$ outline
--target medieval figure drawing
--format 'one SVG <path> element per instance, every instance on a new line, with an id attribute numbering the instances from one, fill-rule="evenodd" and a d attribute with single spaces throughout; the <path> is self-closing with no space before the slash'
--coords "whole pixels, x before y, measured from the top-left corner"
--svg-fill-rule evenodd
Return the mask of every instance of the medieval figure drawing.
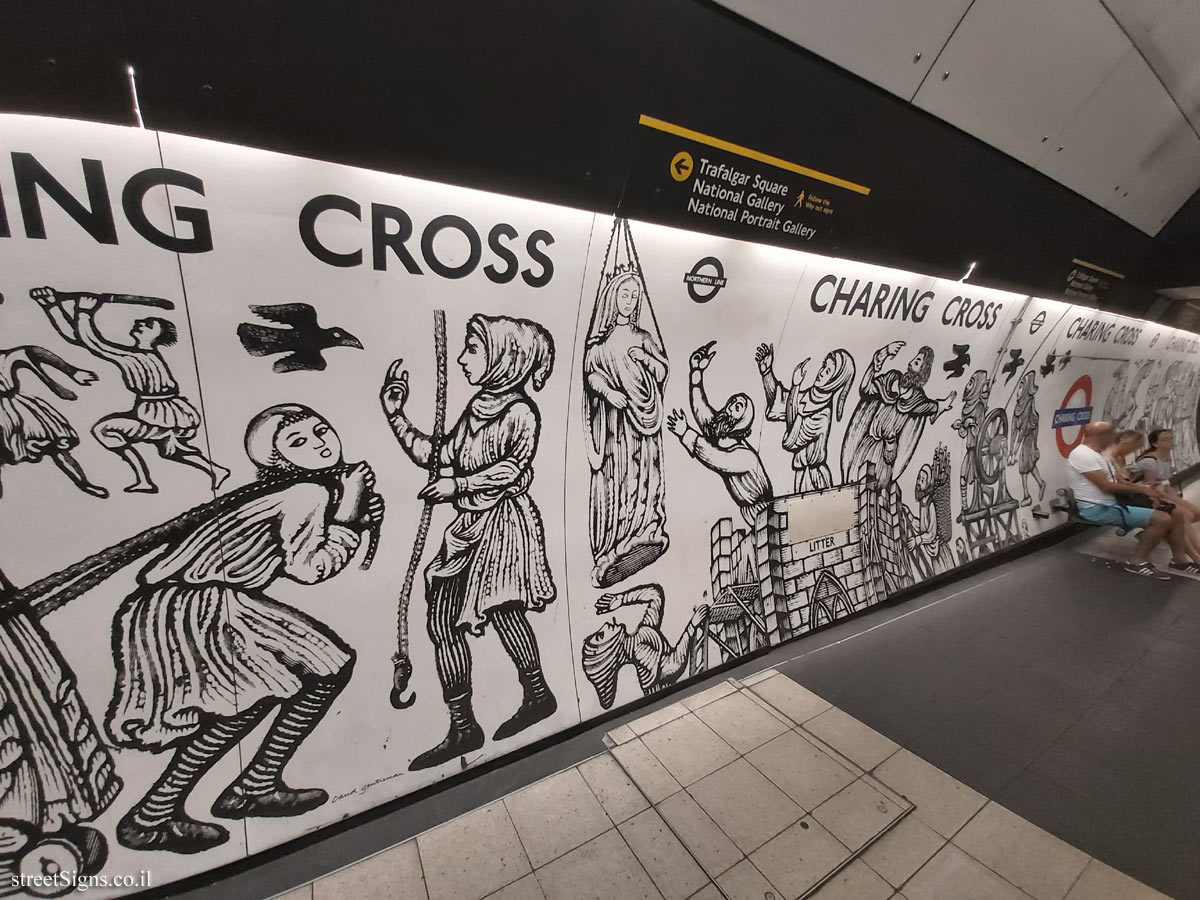
<path id="1" fill-rule="evenodd" d="M 698 604 L 678 640 L 673 643 L 663 634 L 662 625 L 665 600 L 662 588 L 659 584 L 644 584 L 619 593 L 602 595 L 596 603 L 596 612 L 603 617 L 620 608 L 644 606 L 645 610 L 639 623 L 632 632 L 613 618 L 583 640 L 582 667 L 604 710 L 611 708 L 616 696 L 618 676 L 623 667 L 632 665 L 643 695 L 649 695 L 675 683 L 685 674 L 697 674 L 689 666 L 697 657 L 697 644 L 705 639 L 706 625 L 710 608 L 708 604 Z"/>
<path id="2" fill-rule="evenodd" d="M 1136 423 L 1133 427 L 1142 432 L 1147 433 L 1154 428 L 1165 427 L 1155 419 L 1155 414 L 1159 407 L 1159 398 L 1163 392 L 1166 379 L 1166 372 L 1163 361 L 1157 360 L 1151 368 L 1145 395 Z"/>
<path id="3" fill-rule="evenodd" d="M 270 714 L 276 712 L 256 753 L 211 807 L 213 817 L 238 820 L 253 816 L 296 816 L 323 805 L 329 797 L 321 788 L 293 789 L 283 781 L 283 770 L 349 681 L 355 655 L 329 628 L 266 593 L 280 577 L 311 586 L 335 577 L 352 561 L 365 534 L 377 531 L 383 503 L 373 490 L 374 474 L 366 463 L 344 464 L 339 436 L 322 416 L 302 405 L 286 404 L 265 409 L 248 424 L 245 441 L 247 455 L 260 471 L 258 480 L 103 551 L 16 593 L 16 600 L 49 611 L 89 591 L 132 562 L 153 554 L 137 575 L 137 587 L 120 603 L 112 630 L 116 684 L 104 723 L 111 745 L 171 756 L 164 772 L 117 824 L 116 839 L 129 849 L 197 853 L 227 842 L 230 833 L 219 824 L 192 819 L 185 807 L 192 791 L 213 765 Z"/>
<path id="4" fill-rule="evenodd" d="M 1125 421 L 1126 413 L 1130 360 L 1121 360 L 1113 374 L 1113 381 L 1106 398 L 1103 410 L 1103 418 L 1121 427 Z M 1053 371 L 1052 363 L 1049 371 Z"/>
<path id="5" fill-rule="evenodd" d="M 773 495 L 771 483 L 759 456 L 748 440 L 754 421 L 754 404 L 745 393 L 734 393 L 719 411 L 712 408 L 707 398 L 704 386 L 704 372 L 714 359 L 716 342 L 712 341 L 696 350 L 690 358 L 690 405 L 696 428 L 691 427 L 681 409 L 671 412 L 667 419 L 668 427 L 691 456 L 720 476 L 746 522 L 753 527 L 758 515 L 767 508 Z"/>
<path id="6" fill-rule="evenodd" d="M 330 628 L 267 595 L 271 584 L 281 577 L 310 586 L 332 579 L 346 568 L 382 513 L 372 471 L 366 463 L 344 466 L 339 436 L 321 415 L 296 403 L 266 408 L 248 424 L 245 442 L 248 457 L 258 467 L 260 480 L 161 528 L 162 552 L 140 571 L 138 588 L 120 604 L 113 632 L 118 677 L 105 724 L 114 745 L 155 752 L 173 750 L 167 769 L 117 825 L 117 839 L 128 848 L 194 853 L 225 843 L 229 833 L 220 825 L 191 819 L 185 801 L 207 770 L 272 712 L 277 712 L 255 754 L 212 806 L 212 816 L 236 820 L 254 816 L 296 816 L 321 806 L 329 797 L 321 788 L 293 789 L 283 781 L 283 769 L 326 714 L 350 678 L 356 655 Z"/>
<path id="7" fill-rule="evenodd" d="M 1157 363 L 1155 359 L 1145 359 L 1136 364 L 1136 368 L 1123 399 L 1119 417 L 1114 418 L 1114 424 L 1122 428 L 1131 428 L 1145 432 L 1147 429 L 1144 424 L 1138 422 L 1139 399 L 1142 386 L 1151 375 L 1156 367 Z"/>
<path id="8" fill-rule="evenodd" d="M 877 350 L 859 383 L 859 399 L 846 430 L 841 457 L 844 484 L 867 479 L 876 481 L 872 501 L 864 506 L 860 529 L 864 557 L 881 575 L 884 596 L 908 586 L 913 582 L 911 558 L 897 536 L 901 534 L 906 513 L 897 481 L 911 460 L 925 428 L 953 407 L 957 392 L 940 399 L 929 398 L 924 391 L 933 370 L 933 349 L 923 345 L 903 370 L 885 368 L 888 362 L 897 356 L 906 344 L 897 340 Z"/>
<path id="9" fill-rule="evenodd" d="M 99 738 L 99 731 L 77 689 L 75 676 L 41 623 L 39 612 L 16 600 L 16 589 L 0 570 L 0 705 L 0 871 L 7 867 L 24 874 L 40 874 L 51 865 L 65 872 L 94 873 L 104 864 L 108 849 L 102 834 L 86 825 L 111 805 L 121 789 L 109 751 Z M 58 895 L 72 890 L 66 882 Z"/>
<path id="10" fill-rule="evenodd" d="M 585 443 L 591 474 L 589 501 L 589 532 L 594 565 L 592 579 L 597 588 L 616 584 L 653 562 L 667 550 L 662 457 L 663 391 L 668 373 L 668 361 L 626 220 L 618 219 L 614 226 L 587 335 L 583 364 L 583 385 L 585 409 Z"/>
<path id="11" fill-rule="evenodd" d="M 1033 505 L 1034 501 L 1029 488 L 1029 478 L 1032 477 L 1038 488 L 1037 504 L 1043 500 L 1047 486 L 1038 469 L 1040 454 L 1038 443 L 1040 418 L 1036 408 L 1037 387 L 1035 373 L 1032 369 L 1025 372 L 1018 383 L 1012 421 L 1012 434 L 1010 440 L 1009 465 L 1016 464 L 1021 481 L 1023 495 L 1019 505 L 1026 507 Z"/>
<path id="12" fill-rule="evenodd" d="M 994 381 L 985 370 L 975 370 L 969 379 L 964 394 L 960 417 L 952 423 L 953 430 L 963 439 L 965 451 L 959 478 L 961 508 L 957 520 L 963 523 L 966 533 L 965 546 L 970 558 L 994 551 L 1020 539 L 1015 513 L 1019 504 L 1008 491 L 1006 473 L 1013 438 L 1010 434 L 1008 415 L 1003 408 L 988 408 Z M 1037 458 L 1026 453 L 1031 469 L 1036 467 Z M 1036 431 L 1032 440 L 1036 452 Z"/>
<path id="13" fill-rule="evenodd" d="M 1180 460 L 1195 461 L 1200 455 L 1197 446 L 1197 435 L 1195 419 L 1196 411 L 1196 398 L 1200 380 L 1200 371 L 1193 363 L 1184 363 L 1178 371 L 1177 384 L 1172 393 L 1174 404 L 1172 411 L 1173 430 L 1176 435 L 1177 449 L 1181 451 Z"/>
<path id="14" fill-rule="evenodd" d="M 97 311 L 104 305 L 121 304 L 170 309 L 174 305 L 163 299 L 125 295 L 59 292 L 46 286 L 29 291 L 62 337 L 70 343 L 81 347 L 119 369 L 125 386 L 134 396 L 130 410 L 105 416 L 93 426 L 92 434 L 100 444 L 123 459 L 132 471 L 135 481 L 123 490 L 132 493 L 155 493 L 158 489 L 138 445 L 152 444 L 162 458 L 204 471 L 216 490 L 228 476 L 228 470 L 208 459 L 194 443 L 202 419 L 194 405 L 179 393 L 179 386 L 160 350 L 177 342 L 177 328 L 166 318 L 155 316 L 136 319 L 128 333 L 133 343 L 120 343 L 103 334 L 96 323 Z"/>
<path id="15" fill-rule="evenodd" d="M 391 367 L 381 391 L 381 402 L 394 434 L 406 455 L 417 465 L 437 475 L 418 493 L 419 499 L 453 506 L 454 518 L 446 528 L 440 549 L 425 570 L 428 633 L 434 646 L 436 666 L 450 720 L 448 733 L 440 743 L 411 760 L 411 771 L 438 766 L 481 748 L 486 740 L 473 710 L 472 654 L 469 639 L 491 626 L 515 667 L 524 694 L 518 709 L 494 731 L 493 741 L 507 739 L 555 713 L 558 703 L 543 674 L 538 641 L 528 617 L 556 600 L 556 589 L 550 569 L 541 514 L 529 493 L 541 427 L 540 411 L 530 392 L 544 388 L 554 364 L 554 340 L 542 325 L 529 320 L 476 314 L 468 321 L 463 349 L 457 361 L 476 392 L 449 433 L 438 444 L 415 427 L 404 410 L 409 393 L 408 373 L 399 360 Z"/>
<path id="16" fill-rule="evenodd" d="M 929 346 L 921 347 L 903 370 L 885 368 L 888 362 L 899 354 L 906 344 L 902 341 L 895 341 L 876 351 L 860 382 L 859 399 L 848 426 L 842 449 L 843 480 L 847 482 L 859 479 L 864 463 L 872 462 L 876 478 L 883 484 L 893 483 L 902 474 L 911 459 L 925 427 L 953 408 L 958 393 L 954 390 L 946 397 L 938 399 L 928 397 L 924 390 L 932 373 L 933 351 Z"/>
<path id="17" fill-rule="evenodd" d="M 914 564 L 922 580 L 947 571 L 954 566 L 951 544 L 953 528 L 953 518 L 951 508 L 951 463 L 948 447 L 939 443 L 934 452 L 932 461 L 922 465 L 916 475 L 914 495 L 918 510 L 910 523 Z"/>
<path id="18" fill-rule="evenodd" d="M 26 374 L 38 381 L 61 400 L 74 401 L 77 394 L 57 380 L 52 373 L 56 372 L 80 386 L 87 386 L 98 380 L 95 373 L 72 365 L 47 349 L 38 346 L 26 345 L 0 351 L 0 497 L 3 493 L 4 468 L 26 463 L 36 463 L 48 458 L 84 493 L 101 498 L 108 497 L 107 489 L 91 482 L 72 452 L 79 444 L 78 434 L 63 415 L 50 403 L 29 391 L 20 379 Z M 0 294 L 0 305 L 5 301 Z"/>
<path id="19" fill-rule="evenodd" d="M 967 463 L 961 468 L 959 480 L 960 492 L 960 509 L 965 510 L 971 506 L 975 493 L 980 487 L 978 483 L 978 468 L 973 462 L 979 440 L 980 429 L 988 412 L 991 389 L 991 380 L 988 373 L 981 369 L 972 373 L 964 390 L 961 415 L 950 425 L 963 441 Z"/>
<path id="20" fill-rule="evenodd" d="M 1178 359 L 1168 364 L 1159 381 L 1151 389 L 1152 393 L 1148 394 L 1146 405 L 1147 409 L 1146 420 L 1148 424 L 1148 430 L 1171 427 L 1174 419 L 1175 392 L 1181 389 L 1180 374 L 1183 363 Z"/>
<path id="21" fill-rule="evenodd" d="M 839 422 L 842 418 L 846 400 L 855 377 L 855 364 L 852 356 L 845 349 L 837 349 L 827 353 L 811 385 L 803 386 L 808 359 L 801 361 L 793 370 L 790 387 L 785 388 L 773 371 L 774 349 L 772 345 L 764 343 L 759 345 L 755 355 L 763 383 L 766 400 L 766 420 L 784 422 L 783 448 L 791 453 L 795 492 L 821 490 L 832 486 L 833 479 L 828 462 L 828 449 L 830 433 L 835 417 Z"/>

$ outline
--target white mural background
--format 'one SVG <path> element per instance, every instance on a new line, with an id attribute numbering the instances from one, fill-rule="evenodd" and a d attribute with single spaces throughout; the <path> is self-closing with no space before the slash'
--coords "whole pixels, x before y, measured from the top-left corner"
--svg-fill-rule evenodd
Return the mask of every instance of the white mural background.
<path id="1" fill-rule="evenodd" d="M 1064 522 L 1049 508 L 1078 428 L 1053 429 L 1055 409 L 1087 406 L 1129 428 L 1175 427 L 1178 469 L 1196 462 L 1197 338 L 1160 325 L 911 273 L 630 221 L 637 275 L 654 314 L 670 369 L 662 389 L 661 473 L 668 550 L 608 588 L 593 585 L 583 372 L 592 312 L 602 283 L 614 218 L 508 197 L 168 134 L 61 120 L 0 116 L 3 153 L 31 153 L 79 203 L 89 206 L 80 160 L 101 161 L 119 242 L 100 244 L 41 190 L 46 239 L 27 237 L 12 166 L 0 165 L 0 186 L 11 236 L 0 239 L 0 349 L 39 345 L 100 376 L 71 402 L 55 398 L 26 373 L 19 389 L 54 405 L 80 434 L 75 458 L 109 498 L 84 495 L 51 462 L 0 464 L 0 570 L 20 588 L 215 496 L 202 473 L 145 451 L 158 494 L 125 493 L 131 470 L 89 434 L 93 422 L 132 403 L 114 367 L 61 340 L 29 293 L 35 287 L 170 299 L 180 341 L 161 354 L 204 420 L 195 444 L 231 474 L 221 494 L 256 478 L 243 444 L 247 422 L 275 403 L 301 403 L 321 413 L 340 435 L 347 461 L 369 461 L 386 506 L 377 559 L 367 572 L 355 564 L 317 586 L 279 580 L 269 594 L 333 630 L 358 656 L 352 679 L 286 769 L 288 785 L 326 790 L 329 801 L 302 815 L 227 821 L 229 841 L 197 854 L 127 849 L 115 836 L 116 824 L 159 776 L 171 755 L 125 748 L 113 752 L 123 791 L 90 825 L 106 837 L 109 872 L 152 870 L 157 884 L 193 875 L 326 826 L 594 717 L 605 709 L 580 660 L 585 639 L 613 622 L 635 635 L 646 604 L 597 611 L 601 596 L 657 584 L 664 600 L 661 622 L 637 644 L 643 666 L 661 666 L 701 605 L 715 609 L 712 533 L 722 517 L 754 536 L 720 476 L 692 456 L 664 422 L 677 409 L 693 427 L 688 362 L 696 349 L 713 344 L 703 380 L 714 408 L 739 392 L 750 398 L 755 412 L 744 446 L 761 460 L 777 509 L 793 509 L 793 452 L 782 445 L 789 421 L 770 419 L 756 350 L 771 344 L 774 373 L 786 392 L 799 362 L 809 360 L 798 387 L 811 388 L 829 351 L 844 350 L 854 361 L 854 377 L 813 426 L 825 437 L 832 492 L 859 475 L 843 471 L 843 445 L 878 350 L 902 341 L 880 370 L 905 369 L 924 346 L 933 351 L 922 380 L 890 383 L 922 423 L 909 462 L 894 465 L 898 501 L 878 500 L 902 565 L 899 587 Z M 409 563 L 428 474 L 403 455 L 380 406 L 379 391 L 394 359 L 410 372 L 406 414 L 426 432 L 433 423 L 436 376 L 433 311 L 445 310 L 449 353 L 447 427 L 453 425 L 473 394 L 458 363 L 468 319 L 477 313 L 536 321 L 554 338 L 554 372 L 533 399 L 541 418 L 530 496 L 540 511 L 556 600 L 529 616 L 557 712 L 503 741 L 491 734 L 523 701 L 514 667 L 492 630 L 468 639 L 473 654 L 474 713 L 487 738 L 481 748 L 440 766 L 410 772 L 410 762 L 445 736 L 449 721 L 425 626 L 426 598 L 419 571 L 409 612 L 416 704 L 400 711 L 390 704 L 397 598 Z M 134 588 L 141 559 L 42 620 L 71 669 L 94 719 L 101 725 L 116 679 L 111 637 L 116 607 Z M 326 348 L 323 369 L 275 372 L 275 356 L 251 356 L 238 339 L 238 325 L 264 322 L 250 306 L 311 304 L 321 326 L 346 331 L 361 345 Z M 163 166 L 201 179 L 204 195 L 178 186 L 146 193 L 145 214 L 161 231 L 193 234 L 186 207 L 206 211 L 213 249 L 179 254 L 154 246 L 133 230 L 122 211 L 121 189 L 133 173 Z M 421 252 L 421 233 L 438 216 L 459 216 L 481 236 L 480 260 L 460 278 L 437 275 Z M 214 766 L 187 801 L 188 814 L 199 821 L 263 741 L 264 723 Z M 298 221 L 306 202 L 329 194 L 353 201 L 359 213 L 331 207 L 317 217 L 315 236 L 330 252 L 363 254 L 359 265 L 329 265 L 306 248 Z M 703 627 L 686 669 L 651 685 L 655 690 L 729 656 L 728 632 L 713 622 Z M 409 217 L 414 275 L 392 248 L 375 258 L 371 227 L 402 228 L 395 209 Z M 727 282 L 704 303 L 691 298 L 684 276 L 706 256 L 719 259 Z M 470 261 L 471 244 L 460 228 L 446 227 L 431 244 L 433 256 L 452 269 Z M 1039 421 L 1022 454 L 1015 421 L 1019 388 L 1033 380 Z M 617 671 L 614 709 L 645 694 L 632 658 Z M 113 302 L 95 314 L 100 327 L 121 337 L 140 311 Z M 15 870 L 38 834 L 12 827 L 0 863 Z M 939 509 L 921 507 L 935 456 L 950 463 Z M 438 503 L 420 566 L 432 561 L 454 512 Z M 1047 487 L 1023 505 L 1022 471 L 1033 459 Z M 799 613 L 785 632 L 765 628 L 768 641 L 808 630 L 809 613 Z M 982 525 L 975 512 L 980 464 L 987 472 Z M 5 770 L 0 753 L 0 833 L 5 828 Z M 506 222 L 502 253 L 489 247 L 489 232 Z M 870 530 L 859 507 L 854 536 Z M 939 412 L 914 401 L 913 384 Z M 765 610 L 747 611 L 750 632 Z M 972 423 L 967 395 L 980 404 Z M 553 236 L 529 248 L 539 230 Z M 906 305 L 889 303 L 905 287 Z M 26 760 L 36 736 L 25 733 Z"/>

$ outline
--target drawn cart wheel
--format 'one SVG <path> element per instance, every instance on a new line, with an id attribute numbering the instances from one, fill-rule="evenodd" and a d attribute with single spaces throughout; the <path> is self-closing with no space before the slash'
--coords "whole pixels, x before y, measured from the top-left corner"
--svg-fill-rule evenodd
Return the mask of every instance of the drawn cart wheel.
<path id="1" fill-rule="evenodd" d="M 59 832 L 30 844 L 17 859 L 16 874 L 28 876 L 52 876 L 56 874 L 77 873 L 82 876 L 98 872 L 107 860 L 107 844 L 103 835 L 95 829 L 80 825 L 67 825 Z M 32 880 L 25 882 L 23 890 L 36 897 L 56 897 L 65 895 L 74 888 L 71 882 L 39 884 Z"/>
<path id="2" fill-rule="evenodd" d="M 988 485 L 996 484 L 1003 476 L 1007 449 L 1008 428 L 1006 415 L 1004 409 L 994 408 L 987 414 L 980 429 L 976 445 L 977 471 L 982 482 Z"/>
<path id="3" fill-rule="evenodd" d="M 42 840 L 26 849 L 18 860 L 17 873 L 24 877 L 23 888 L 28 894 L 38 897 L 60 897 L 72 891 L 74 886 L 69 879 L 56 883 L 37 880 L 38 875 L 42 877 L 81 872 L 84 861 L 82 850 L 71 841 L 57 837 Z"/>

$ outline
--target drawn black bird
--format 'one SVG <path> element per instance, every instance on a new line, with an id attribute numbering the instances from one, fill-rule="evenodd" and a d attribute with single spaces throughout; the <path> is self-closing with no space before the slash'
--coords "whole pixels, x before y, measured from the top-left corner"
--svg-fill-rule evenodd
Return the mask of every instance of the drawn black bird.
<path id="1" fill-rule="evenodd" d="M 1059 359 L 1059 371 L 1062 371 L 1071 360 L 1072 354 L 1069 349 L 1066 354 Z"/>
<path id="2" fill-rule="evenodd" d="M 253 356 L 286 354 L 274 362 L 273 370 L 279 374 L 298 370 L 323 371 L 327 365 L 323 352 L 334 347 L 364 348 L 356 337 L 340 327 L 324 328 L 318 324 L 316 311 L 313 306 L 301 302 L 276 305 L 250 305 L 250 310 L 262 318 L 288 327 L 278 328 L 249 323 L 239 323 L 237 334 L 246 352 Z"/>
<path id="3" fill-rule="evenodd" d="M 1022 355 L 1022 349 L 1009 349 L 1010 360 L 1000 369 L 1007 375 L 1006 384 L 1012 380 L 1023 365 L 1025 361 Z"/>
<path id="4" fill-rule="evenodd" d="M 1057 358 L 1056 352 L 1052 352 L 1047 355 L 1045 363 L 1040 367 L 1039 371 L 1043 377 L 1051 375 L 1054 371 Z"/>
<path id="5" fill-rule="evenodd" d="M 971 345 L 964 345 L 954 344 L 953 349 L 956 356 L 943 364 L 943 370 L 949 373 L 948 378 L 954 378 L 961 377 L 964 373 L 966 368 L 970 365 L 971 359 L 969 351 Z"/>

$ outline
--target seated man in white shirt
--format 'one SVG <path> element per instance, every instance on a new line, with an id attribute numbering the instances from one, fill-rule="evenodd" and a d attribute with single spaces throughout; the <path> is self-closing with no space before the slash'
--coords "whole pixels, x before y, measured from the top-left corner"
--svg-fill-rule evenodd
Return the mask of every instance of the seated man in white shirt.
<path id="1" fill-rule="evenodd" d="M 1172 548 L 1173 558 L 1169 568 L 1186 574 L 1200 575 L 1200 566 L 1190 558 L 1185 532 L 1186 520 L 1182 511 L 1176 508 L 1170 513 L 1145 507 L 1122 506 L 1114 495 L 1123 492 L 1141 493 L 1155 500 L 1161 499 L 1158 489 L 1152 486 L 1118 481 L 1113 463 L 1102 453 L 1112 442 L 1116 433 L 1109 422 L 1095 422 L 1083 427 L 1083 442 L 1071 452 L 1068 458 L 1068 485 L 1074 493 L 1080 517 L 1096 524 L 1118 526 L 1127 530 L 1142 528 L 1133 557 L 1125 567 L 1128 572 L 1166 580 L 1169 576 L 1154 568 L 1148 561 L 1151 551 L 1165 538 Z"/>

